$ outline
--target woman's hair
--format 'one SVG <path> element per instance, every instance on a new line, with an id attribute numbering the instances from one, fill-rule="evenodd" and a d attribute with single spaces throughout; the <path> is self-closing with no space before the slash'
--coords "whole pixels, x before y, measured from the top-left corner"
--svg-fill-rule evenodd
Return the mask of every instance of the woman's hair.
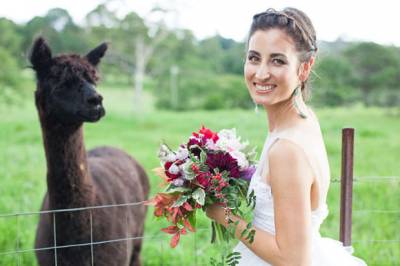
<path id="1" fill-rule="evenodd" d="M 309 17 L 303 12 L 295 8 L 286 8 L 282 11 L 278 11 L 270 8 L 264 12 L 254 15 L 253 18 L 248 37 L 248 43 L 252 35 L 258 30 L 265 30 L 273 28 L 283 29 L 294 41 L 296 48 L 300 55 L 299 59 L 301 63 L 309 61 L 311 57 L 315 55 L 318 49 L 317 47 L 315 30 Z M 301 88 L 302 94 L 304 99 L 308 99 L 310 95 L 310 90 L 306 80 L 302 83 Z"/>

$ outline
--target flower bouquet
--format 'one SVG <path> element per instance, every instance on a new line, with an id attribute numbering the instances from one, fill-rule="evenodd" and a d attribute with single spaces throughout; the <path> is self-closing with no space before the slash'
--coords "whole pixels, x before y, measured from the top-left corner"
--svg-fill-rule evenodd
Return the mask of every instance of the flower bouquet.
<path id="1" fill-rule="evenodd" d="M 206 207 L 216 203 L 221 205 L 225 209 L 226 219 L 230 227 L 226 228 L 212 221 L 212 243 L 218 236 L 219 240 L 227 241 L 234 236 L 237 224 L 228 219 L 230 214 L 238 214 L 242 216 L 243 212 L 240 207 L 244 201 L 248 207 L 254 208 L 255 202 L 254 192 L 248 193 L 248 184 L 255 170 L 255 151 L 248 146 L 248 142 L 242 142 L 235 129 L 224 129 L 217 133 L 203 126 L 199 131 L 192 134 L 186 144 L 180 145 L 176 151 L 171 150 L 166 144 L 161 144 L 158 156 L 160 160 L 162 167 L 155 169 L 156 174 L 164 179 L 165 190 L 157 195 L 147 203 L 155 206 L 154 213 L 155 217 L 165 217 L 172 225 L 160 230 L 173 235 L 170 244 L 172 248 L 177 247 L 181 235 L 185 235 L 187 231 L 196 232 L 196 212 L 199 208 L 204 211 Z M 252 242 L 254 230 L 246 230 L 242 234 Z"/>

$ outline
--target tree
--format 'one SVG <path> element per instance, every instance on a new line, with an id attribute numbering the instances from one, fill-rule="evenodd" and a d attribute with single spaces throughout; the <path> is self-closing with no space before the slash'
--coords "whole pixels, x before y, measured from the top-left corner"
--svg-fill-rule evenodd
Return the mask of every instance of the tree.
<path id="1" fill-rule="evenodd" d="M 110 60 L 117 62 L 128 72 L 133 76 L 135 93 L 134 104 L 135 110 L 141 111 L 141 104 L 144 79 L 150 61 L 156 49 L 165 38 L 170 34 L 166 27 L 163 19 L 167 11 L 160 8 L 153 8 L 145 19 L 142 18 L 134 12 L 128 13 L 122 20 L 118 20 L 114 12 L 109 11 L 105 5 L 101 5 L 87 15 L 86 19 L 91 31 L 98 35 L 99 33 L 108 34 L 108 37 L 112 36 L 112 42 L 116 44 L 113 50 L 109 55 Z M 159 20 L 149 20 L 155 14 L 161 15 Z"/>
<path id="2" fill-rule="evenodd" d="M 400 84 L 394 81 L 398 80 L 400 73 L 400 62 L 399 57 L 395 50 L 372 42 L 366 42 L 357 44 L 347 49 L 344 53 L 352 65 L 353 84 L 361 90 L 364 104 L 368 106 L 374 103 L 373 99 L 371 99 L 370 95 L 373 90 L 392 88 L 390 89 L 398 89 Z"/>
<path id="3" fill-rule="evenodd" d="M 89 47 L 84 33 L 82 28 L 75 24 L 68 11 L 60 8 L 53 8 L 55 9 L 50 9 L 44 17 L 35 17 L 29 21 L 22 30 L 22 36 L 24 36 L 23 43 L 23 48 L 26 52 L 30 49 L 33 39 L 39 35 L 41 35 L 45 37 L 49 43 L 51 43 L 55 53 L 64 52 L 84 52 Z"/>
<path id="4" fill-rule="evenodd" d="M 353 102 L 359 100 L 357 91 L 358 90 L 351 86 L 352 79 L 351 64 L 347 59 L 339 55 L 335 56 L 331 55 L 329 56 L 321 57 L 317 62 L 315 69 L 316 76 L 312 83 L 313 90 L 312 95 L 313 101 L 318 105 L 322 105 L 335 106 Z"/>
<path id="5" fill-rule="evenodd" d="M 16 58 L 21 58 L 21 50 L 22 38 L 18 31 L 19 31 L 19 27 L 13 22 L 12 21 L 5 18 L 0 18 L 0 47 L 3 49 L 7 50 L 8 53 L 12 56 Z"/>

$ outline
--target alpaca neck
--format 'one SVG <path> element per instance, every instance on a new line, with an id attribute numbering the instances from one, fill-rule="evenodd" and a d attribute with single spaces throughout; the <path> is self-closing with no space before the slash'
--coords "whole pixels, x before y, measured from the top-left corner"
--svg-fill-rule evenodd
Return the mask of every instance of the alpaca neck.
<path id="1" fill-rule="evenodd" d="M 83 138 L 83 125 L 69 126 L 64 126 L 58 125 L 46 126 L 46 123 L 42 123 L 43 135 L 48 170 L 47 177 L 48 192 L 50 201 L 50 209 L 57 209 L 90 206 L 93 201 L 93 193 L 92 178 L 88 169 L 86 153 Z"/>

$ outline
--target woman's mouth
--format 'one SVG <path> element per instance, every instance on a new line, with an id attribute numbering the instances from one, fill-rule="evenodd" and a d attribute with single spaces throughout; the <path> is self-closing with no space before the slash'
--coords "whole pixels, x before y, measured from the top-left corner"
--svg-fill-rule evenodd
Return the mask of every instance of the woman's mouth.
<path id="1" fill-rule="evenodd" d="M 263 94 L 271 92 L 276 86 L 277 85 L 267 85 L 253 84 L 255 85 L 256 93 Z"/>

